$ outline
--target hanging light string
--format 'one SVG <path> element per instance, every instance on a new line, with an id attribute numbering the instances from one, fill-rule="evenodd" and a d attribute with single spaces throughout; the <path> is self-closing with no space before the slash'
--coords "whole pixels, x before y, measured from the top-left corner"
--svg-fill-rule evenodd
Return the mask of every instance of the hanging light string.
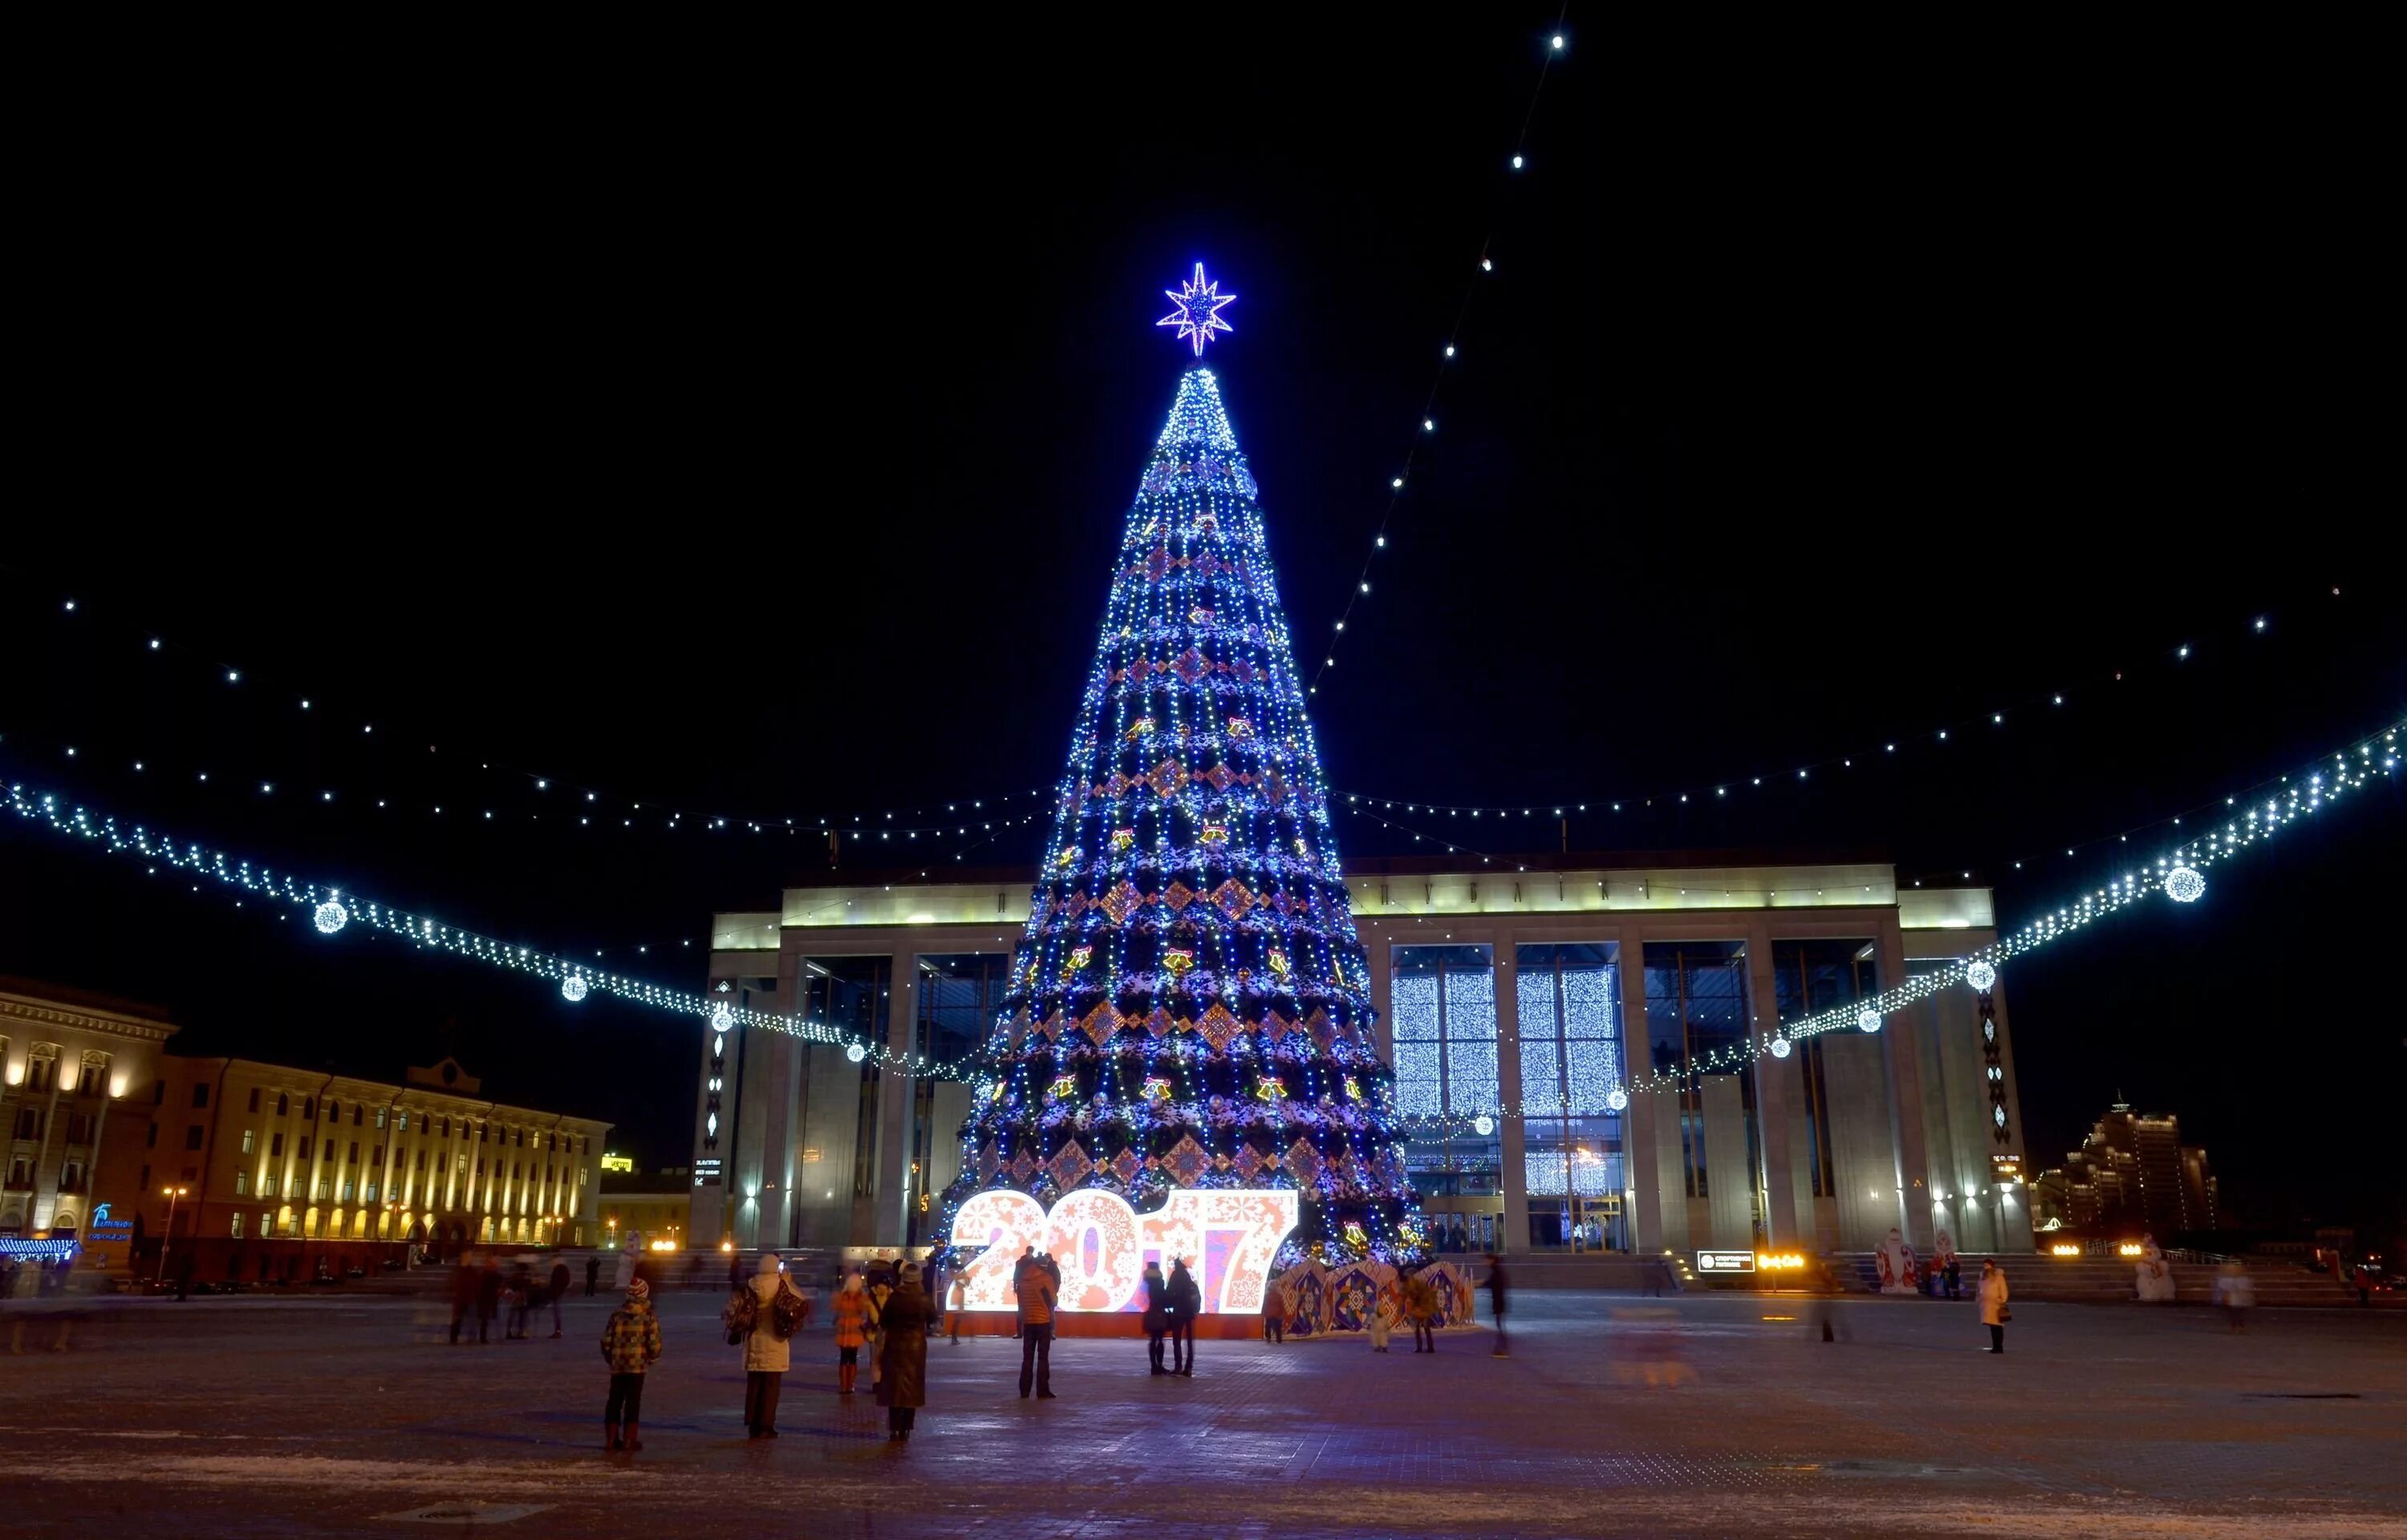
<path id="1" fill-rule="evenodd" d="M 1660 807 L 1723 807 L 1782 785 L 1815 785 L 1816 777 L 1903 759 L 1917 752 L 1941 752 L 2010 728 L 2028 713 L 2050 715 L 2072 710 L 2080 701 L 2132 684 L 2158 682 L 2241 654 L 2235 649 L 2208 650 L 2196 642 L 2179 639 L 2153 650 L 2140 665 L 2102 666 L 2065 685 L 2027 695 L 1963 718 L 1920 725 L 1870 738 L 1857 747 L 1778 770 L 1761 770 L 1650 790 L 1471 804 L 1453 803 L 1332 788 L 1344 811 L 1483 820 L 1597 818 Z M 2265 639 L 2278 633 L 2276 611 L 2253 610 L 2232 626 L 2243 638 Z"/>
<path id="2" fill-rule="evenodd" d="M 1961 984 L 1979 995 L 1994 987 L 2008 961 L 2029 955 L 2135 903 L 2157 897 L 2186 905 L 2204 897 L 2208 870 L 2270 841 L 2288 827 L 2337 806 L 2345 797 L 2399 775 L 2407 721 L 2400 720 L 2299 770 L 2158 821 L 2155 827 L 2177 825 L 2194 831 L 2156 856 L 2030 920 L 2012 934 L 1878 994 L 1802 1017 L 1752 1041 L 1723 1045 L 1674 1067 L 1659 1068 L 1612 1089 L 1605 1097 L 1609 1112 L 1624 1110 L 1631 1096 L 1696 1089 L 1701 1075 L 1736 1072 L 1760 1057 L 1787 1058 L 1800 1040 L 1836 1031 L 1877 1032 L 1891 1014 Z M 1475 1114 L 1434 1114 L 1410 1119 L 1415 1132 L 1486 1134 L 1495 1119 L 1527 1117 L 1522 1107 Z M 1559 1106 L 1537 1116 L 1556 1120 L 1564 1115 Z"/>
<path id="3" fill-rule="evenodd" d="M 356 923 L 383 937 L 552 982 L 570 1004 L 598 993 L 697 1019 L 714 1033 L 746 1025 L 778 1032 L 814 1043 L 845 1048 L 853 1062 L 870 1061 L 915 1074 L 963 1081 L 974 1079 L 981 1066 L 976 1058 L 939 1060 L 903 1052 L 818 1019 L 759 1010 L 689 991 L 667 988 L 616 970 L 592 968 L 565 954 L 511 942 L 381 903 L 354 890 L 309 882 L 233 855 L 138 826 L 122 827 L 116 818 L 61 801 L 59 795 L 12 784 L 7 791 L 7 811 L 95 853 L 142 862 L 149 874 L 177 873 L 195 894 L 210 887 L 231 895 L 237 909 L 258 900 L 278 919 L 305 918 L 319 936 L 333 937 Z"/>
<path id="4" fill-rule="evenodd" d="M 150 749 L 116 750 L 107 758 L 139 774 L 178 773 L 212 787 L 240 788 L 246 797 L 406 812 L 456 821 L 584 829 L 719 834 L 839 836 L 861 841 L 892 842 L 957 836 L 977 828 L 1018 827 L 1050 817 L 1045 791 L 1035 787 L 933 799 L 920 806 L 847 817 L 768 815 L 704 811 L 679 801 L 632 794 L 598 780 L 583 780 L 519 766 L 488 752 L 460 749 L 456 735 L 408 725 L 392 713 L 364 711 L 241 664 L 202 661 L 197 675 L 212 690 L 287 699 L 295 717 L 342 724 L 330 731 L 365 741 L 425 744 L 421 764 L 431 774 L 480 775 L 510 782 L 543 804 L 536 808 L 496 806 L 491 797 L 421 792 L 416 796 L 366 794 L 307 773 L 249 775 Z M 123 625 L 85 597 L 57 599 L 59 612 L 81 624 L 116 632 L 135 653 L 178 668 L 190 660 L 159 631 Z M 97 742 L 53 744 L 64 757 L 83 759 L 102 751 Z"/>
<path id="5" fill-rule="evenodd" d="M 495 805 L 491 798 L 365 794 L 318 776 L 251 776 L 143 750 L 109 749 L 95 742 L 36 741 L 19 729 L 8 736 L 20 745 L 34 740 L 80 769 L 95 762 L 118 765 L 142 775 L 172 774 L 250 801 L 317 810 L 359 810 L 479 827 L 563 828 L 574 831 L 835 836 L 894 852 L 976 835 L 952 853 L 955 863 L 1010 830 L 1050 820 L 1051 797 L 1038 788 L 933 799 L 922 806 L 836 819 L 703 812 L 626 795 L 604 785 L 479 759 L 476 770 L 515 780 L 539 805 Z M 2159 681 L 2241 655 L 2185 640 L 2167 643 L 2140 665 L 2104 666 L 2061 688 L 2026 696 L 1974 716 L 1936 724 L 1927 722 L 1869 739 L 1864 745 L 1784 770 L 1754 771 L 1648 791 L 1466 805 L 1332 787 L 1332 806 L 1341 812 L 1480 820 L 1605 818 L 1660 806 L 1719 807 L 1779 784 L 1816 785 L 1817 778 L 1918 752 L 1939 751 L 2010 727 L 2027 713 L 2069 711 L 2086 697 L 2131 684 Z M 2288 633 L 2283 610 L 2257 609 L 2231 622 L 2244 636 L 2262 639 Z M 1373 818 L 1425 841 L 1488 855 L 1497 841 L 1467 840 L 1468 828 L 1444 835 Z M 215 687 L 261 688 L 257 675 L 223 668 L 211 675 Z M 321 698 L 293 694 L 293 710 L 320 718 L 344 715 Z M 68 598 L 62 608 L 80 621 L 91 616 L 90 603 Z M 363 715 L 363 728 L 415 742 Z"/>
<path id="6" fill-rule="evenodd" d="M 151 876 L 165 869 L 233 895 L 236 908 L 261 898 L 279 919 L 306 914 L 316 932 L 331 938 L 357 920 L 379 935 L 554 982 L 572 1004 L 598 991 L 644 1006 L 696 1017 L 716 1033 L 751 1025 L 847 1050 L 847 1057 L 944 1079 L 973 1081 L 989 1066 L 976 1054 L 944 1062 L 901 1052 L 817 1019 L 757 1010 L 506 941 L 364 898 L 358 892 L 304 881 L 231 855 L 101 815 L 18 783 L 7 787 L 7 810 L 94 852 L 143 862 Z M 1745 1045 L 1725 1045 L 1676 1069 L 1658 1070 L 1612 1090 L 1607 1105 L 1620 1111 L 1631 1095 L 1681 1089 L 1702 1073 L 1732 1071 L 1765 1054 L 1784 1058 L 1798 1040 L 1845 1028 L 1876 1032 L 1887 1016 L 1960 983 L 1981 993 L 1994 986 L 2002 964 L 2039 950 L 2134 903 L 2158 895 L 2183 904 L 2203 897 L 2207 871 L 2380 780 L 2397 776 L 2404 722 L 2395 722 L 2292 773 L 2174 815 L 2172 824 L 2210 809 L 2215 819 L 2156 858 L 2036 918 L 2013 934 L 1877 995 L 1799 1019 Z M 1471 1125 L 1472 1120 L 1441 1116 L 1412 1119 L 1416 1127 Z M 1516 1107 L 1482 1117 L 1525 1115 Z"/>
<path id="7" fill-rule="evenodd" d="M 1388 495 L 1355 583 L 1346 594 L 1332 634 L 1323 647 L 1324 661 L 1315 669 L 1307 686 L 1306 696 L 1316 696 L 1323 676 L 1334 664 L 1335 653 L 1359 605 L 1372 593 L 1372 570 L 1387 545 L 1389 529 L 1409 486 L 1418 451 L 1437 433 L 1436 410 L 1443 384 L 1456 362 L 1462 329 L 1483 280 L 1494 273 L 1494 227 L 1482 236 L 1461 301 L 1446 333 L 1428 389 L 1398 469 L 1391 475 Z M 1563 0 L 1555 27 L 1541 50 L 1541 64 L 1503 175 L 1507 183 L 1526 171 L 1528 143 L 1539 104 L 1554 62 L 1564 52 L 1568 40 L 1562 30 L 1569 0 Z"/>

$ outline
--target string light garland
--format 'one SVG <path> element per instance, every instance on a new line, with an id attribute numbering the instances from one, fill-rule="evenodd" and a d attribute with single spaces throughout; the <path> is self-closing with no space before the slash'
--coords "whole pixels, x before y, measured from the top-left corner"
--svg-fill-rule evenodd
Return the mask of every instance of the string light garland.
<path id="1" fill-rule="evenodd" d="M 231 894 L 237 909 L 260 899 L 275 910 L 305 913 L 320 937 L 330 938 L 356 924 L 379 936 L 556 982 L 563 998 L 577 1004 L 596 992 L 643 1006 L 688 1015 L 721 1033 L 737 1024 L 779 1032 L 815 1043 L 845 1047 L 854 1063 L 868 1059 L 915 1075 L 965 1081 L 976 1078 L 981 1063 L 974 1057 L 945 1061 L 896 1051 L 825 1022 L 745 1008 L 610 970 L 589 968 L 566 955 L 510 942 L 306 880 L 138 824 L 128 828 L 114 818 L 17 782 L 7 788 L 6 810 L 26 823 L 43 827 L 90 851 L 141 862 L 151 876 L 171 871 L 190 879 L 192 893 L 211 888 Z"/>
<path id="2" fill-rule="evenodd" d="M 1357 580 L 1338 615 L 1321 665 L 1316 670 L 1305 689 L 1306 697 L 1317 696 L 1323 676 L 1335 665 L 1335 650 L 1360 603 L 1371 593 L 1370 572 L 1379 554 L 1387 548 L 1389 530 L 1406 491 L 1421 442 L 1435 433 L 1435 404 L 1450 367 L 1457 359 L 1460 339 L 1471 305 L 1482 284 L 1493 272 L 1493 228 L 1479 242 L 1474 269 L 1443 343 L 1438 364 L 1417 417 L 1419 434 L 1408 436 L 1400 469 L 1390 477 L 1389 495 L 1383 507 Z M 1540 66 L 1508 159 L 1507 181 L 1517 179 L 1527 164 L 1527 144 L 1550 71 L 1565 48 L 1565 35 L 1557 29 L 1540 57 Z M 1568 0 L 1564 0 L 1556 23 L 1559 30 L 1568 13 Z"/>
<path id="3" fill-rule="evenodd" d="M 534 826 L 574 832 L 837 837 L 902 851 L 975 835 L 982 837 L 950 853 L 954 863 L 1003 834 L 1049 819 L 1049 792 L 1037 787 L 930 798 L 925 804 L 841 817 L 707 812 L 456 752 L 437 769 L 503 778 L 536 794 L 539 806 L 493 808 L 492 798 L 471 790 L 463 799 L 324 784 L 309 804 L 499 827 Z M 1729 802 L 1730 792 L 1761 789 L 1765 775 L 1748 772 L 1663 789 L 1468 804 L 1446 803 L 1332 786 L 1333 808 L 1429 841 L 1490 857 L 1486 844 L 1374 816 L 1396 812 L 1451 819 L 1602 818 L 1652 807 Z M 1868 736 L 1862 747 L 1810 761 L 1793 778 L 1812 784 L 1811 771 L 1849 770 L 1919 743 L 1933 749 L 1958 742 L 1972 727 L 2009 728 L 2023 713 L 2045 707 L 2049 715 L 2090 694 L 2197 670 L 2197 644 L 2184 642 L 2155 650 L 2155 667 L 2102 664 L 2067 686 L 2031 694 L 1976 716 Z M 2283 612 L 2258 607 L 2246 611 L 2245 632 L 2259 637 L 2294 629 L 2279 624 Z M 138 774 L 175 763 L 154 747 L 118 755 Z M 81 626 L 115 626 L 80 598 L 62 607 Z M 256 671 L 211 665 L 211 679 L 259 679 Z M 91 758 L 93 745 L 53 744 L 65 757 Z M 164 641 L 147 630 L 132 630 L 149 652 L 161 652 Z M 186 762 L 197 784 L 216 785 L 205 767 Z M 276 781 L 254 783 L 251 796 L 273 798 Z M 324 709 L 324 699 L 299 695 L 297 710 Z M 362 713 L 363 736 L 374 732 L 376 713 Z M 1423 417 L 1423 430 L 1434 431 L 1434 418 Z M 1367 568 L 1356 594 L 1367 593 Z"/>
<path id="4" fill-rule="evenodd" d="M 1917 745 L 1935 751 L 1962 741 L 1969 728 L 2008 729 L 2028 712 L 2051 717 L 2096 696 L 2119 693 L 2132 685 L 2197 671 L 2196 643 L 2167 643 L 2152 651 L 2143 665 L 2101 663 L 2064 685 L 2033 692 L 1959 719 L 1923 723 L 1866 737 L 1858 746 L 1823 755 L 1796 768 L 1793 773 L 1749 770 L 1682 784 L 1621 792 L 1595 791 L 1567 796 L 1467 804 L 1337 788 L 1341 811 L 1364 815 L 1397 812 L 1434 818 L 1481 820 L 1604 818 L 1651 808 L 1727 804 L 1732 794 L 1763 790 L 1767 782 L 1811 781 L 1817 772 L 1844 771 L 1895 758 Z M 2260 638 L 2268 634 L 2270 610 L 2250 608 L 2243 635 Z"/>
<path id="5" fill-rule="evenodd" d="M 2400 720 L 2290 773 L 2160 821 L 2175 825 L 2207 811 L 2219 820 L 2166 849 L 2151 865 L 2137 867 L 2036 918 L 2022 928 L 1946 966 L 1916 975 L 1895 988 L 1793 1021 L 1753 1041 L 1723 1045 L 1693 1057 L 1686 1066 L 1631 1079 L 1625 1090 L 1631 1095 L 1693 1090 L 1702 1075 L 1735 1073 L 1760 1056 L 1787 1059 L 1799 1040 L 1836 1030 L 1873 1031 L 1897 1011 L 1960 985 L 1980 994 L 1994 988 L 2006 963 L 2065 939 L 2096 921 L 2156 896 L 2187 905 L 2204 897 L 2206 868 L 2253 850 L 2300 819 L 2311 818 L 2377 782 L 2398 779 L 2407 722 Z M 1474 1129 L 1489 1115 L 1474 1120 L 1456 1114 L 1417 1115 L 1412 1121 L 1415 1137 L 1435 1137 Z M 1495 1117 L 1524 1118 L 1524 1107 L 1498 1109 Z"/>

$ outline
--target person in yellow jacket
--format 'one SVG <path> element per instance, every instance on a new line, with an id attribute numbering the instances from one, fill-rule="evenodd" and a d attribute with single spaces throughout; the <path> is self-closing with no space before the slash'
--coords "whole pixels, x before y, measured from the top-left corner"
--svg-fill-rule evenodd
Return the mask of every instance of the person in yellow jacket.
<path id="1" fill-rule="evenodd" d="M 2009 1293 L 2005 1276 L 1993 1258 L 1984 1262 L 1976 1294 L 1983 1322 L 1988 1327 L 1991 1346 L 1986 1350 L 1996 1355 L 2003 1352 L 2004 1328 L 2011 1316 L 2008 1305 Z"/>

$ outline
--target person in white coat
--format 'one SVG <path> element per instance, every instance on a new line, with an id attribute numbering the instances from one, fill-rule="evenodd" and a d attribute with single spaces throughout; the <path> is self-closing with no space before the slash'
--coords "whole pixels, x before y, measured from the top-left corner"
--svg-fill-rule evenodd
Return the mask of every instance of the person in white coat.
<path id="1" fill-rule="evenodd" d="M 2004 1274 L 1992 1258 L 1984 1262 L 1976 1294 L 1982 1321 L 1988 1328 L 1991 1346 L 1986 1350 L 1994 1354 L 2002 1354 L 2005 1324 L 2010 1320 L 2008 1288 Z"/>
<path id="2" fill-rule="evenodd" d="M 779 1292 L 787 1287 L 780 1259 L 774 1251 L 762 1251 L 755 1275 L 747 1283 L 756 1301 L 755 1321 L 744 1345 L 746 1378 L 745 1420 L 750 1438 L 776 1437 L 776 1417 L 784 1373 L 790 1367 L 790 1344 L 775 1328 L 775 1305 Z"/>

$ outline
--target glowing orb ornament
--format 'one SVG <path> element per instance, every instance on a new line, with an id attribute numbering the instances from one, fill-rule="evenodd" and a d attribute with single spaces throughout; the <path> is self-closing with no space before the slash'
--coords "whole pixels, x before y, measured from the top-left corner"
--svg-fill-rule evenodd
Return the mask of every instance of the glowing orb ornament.
<path id="1" fill-rule="evenodd" d="M 1791 1053 L 1793 1044 L 1784 1036 L 1775 1036 L 1768 1045 L 1768 1051 L 1775 1059 L 1785 1059 Z"/>
<path id="2" fill-rule="evenodd" d="M 1202 357 L 1206 342 L 1220 332 L 1233 332 L 1233 327 L 1218 314 L 1220 308 L 1238 299 L 1235 294 L 1219 294 L 1218 281 L 1207 282 L 1204 264 L 1196 263 L 1192 278 L 1179 290 L 1163 290 L 1178 308 L 1156 323 L 1161 327 L 1175 327 L 1178 340 L 1191 340 L 1194 356 Z"/>
<path id="3" fill-rule="evenodd" d="M 1881 1013 L 1869 1010 L 1859 1012 L 1856 1024 L 1859 1031 L 1869 1034 L 1878 1032 L 1883 1024 Z"/>
<path id="4" fill-rule="evenodd" d="M 714 1032 L 722 1034 L 732 1029 L 734 1023 L 734 1016 L 732 1009 L 724 1000 L 714 1004 L 709 1016 L 710 1024 Z"/>
<path id="5" fill-rule="evenodd" d="M 572 1003 L 579 1002 L 586 997 L 590 991 L 590 986 L 581 973 L 570 973 L 562 979 L 561 993 L 563 998 Z"/>
<path id="6" fill-rule="evenodd" d="M 340 930 L 349 922 L 349 912 L 336 898 L 331 897 L 314 908 L 313 923 L 319 933 L 331 936 Z"/>
<path id="7" fill-rule="evenodd" d="M 1998 976 L 1995 967 L 1985 961 L 1975 961 L 1968 966 L 1965 975 L 1966 983 L 1977 992 L 1986 993 L 1993 987 Z"/>
<path id="8" fill-rule="evenodd" d="M 847 1046 L 847 1058 L 849 1063 L 858 1064 L 866 1058 L 866 1050 L 862 1044 L 856 1042 Z"/>
<path id="9" fill-rule="evenodd" d="M 1494 1120 L 1487 1114 L 1480 1114 L 1473 1120 L 1474 1132 L 1482 1137 L 1486 1137 L 1494 1133 L 1495 1127 Z"/>
<path id="10" fill-rule="evenodd" d="M 1605 1104 L 1610 1111 L 1620 1112 L 1627 1109 L 1630 1100 L 1628 1093 L 1619 1086 L 1609 1091 L 1605 1098 Z"/>
<path id="11" fill-rule="evenodd" d="M 2192 867 L 2185 864 L 2175 866 L 2164 878 L 2163 888 L 2168 897 L 2176 902 L 2190 903 L 2200 898 L 2205 890 L 2205 881 L 2202 875 Z"/>

